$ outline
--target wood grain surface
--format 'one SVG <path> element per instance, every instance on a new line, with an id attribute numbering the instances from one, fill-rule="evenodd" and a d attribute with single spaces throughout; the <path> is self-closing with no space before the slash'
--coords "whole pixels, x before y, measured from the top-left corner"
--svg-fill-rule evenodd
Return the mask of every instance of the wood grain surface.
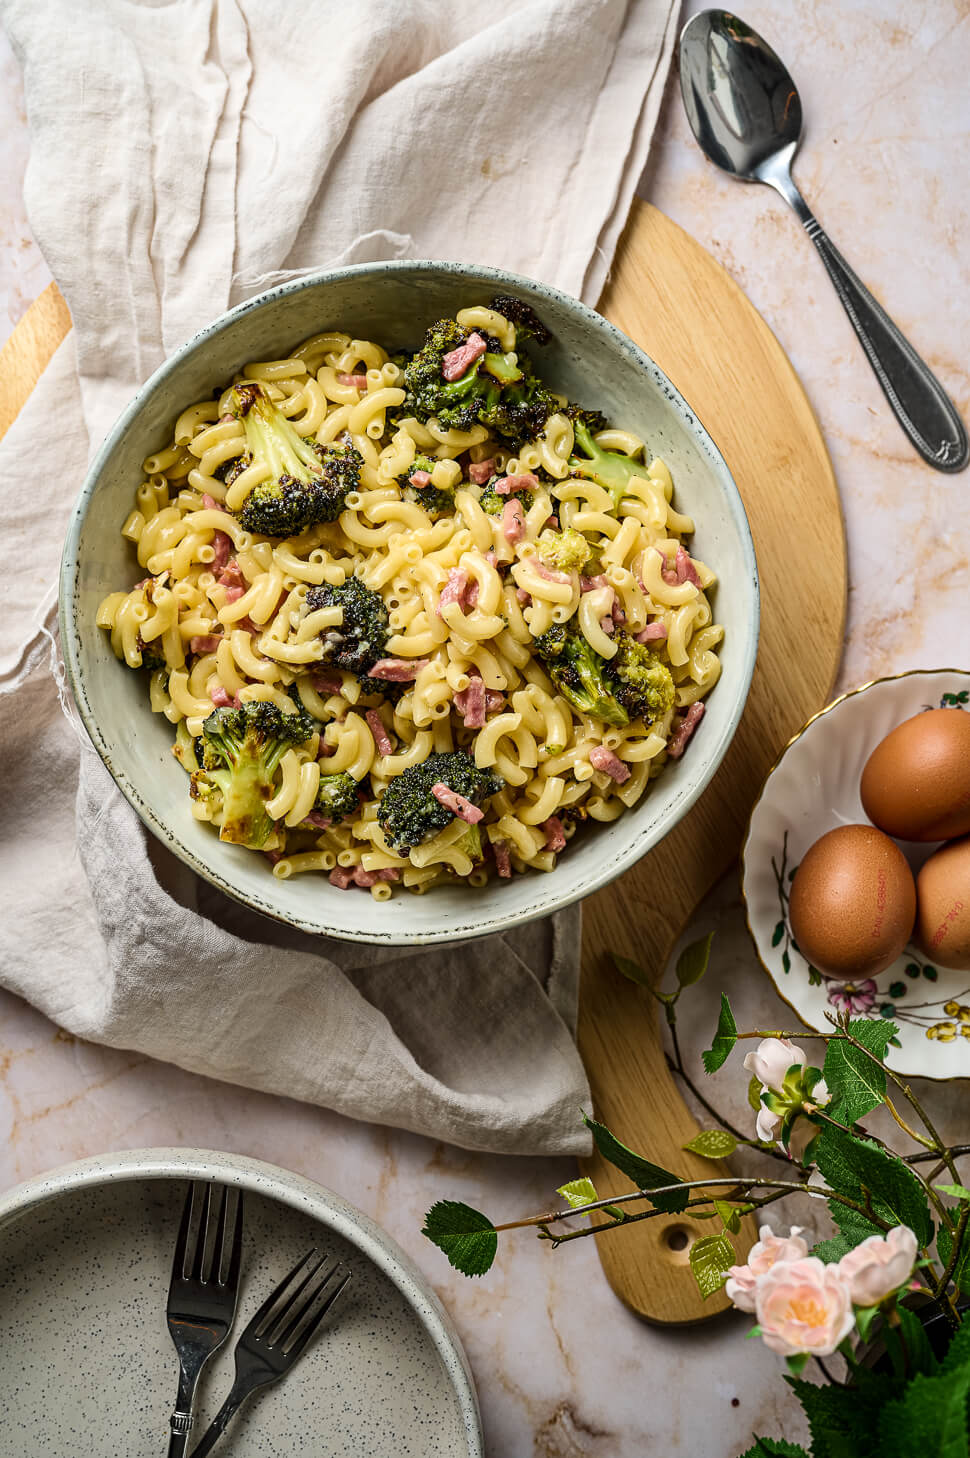
<path id="1" fill-rule="evenodd" d="M 681 1150 L 697 1129 L 668 1070 L 655 999 L 614 972 L 611 950 L 636 958 L 659 980 L 677 938 L 711 885 L 736 861 L 749 812 L 766 771 L 790 736 L 828 699 L 842 646 L 846 590 L 845 542 L 837 488 L 818 424 L 791 365 L 769 328 L 733 281 L 703 248 L 652 206 L 636 202 L 599 308 L 645 349 L 684 395 L 721 449 L 738 484 L 753 532 L 761 579 L 762 613 L 759 657 L 744 718 L 718 775 L 685 820 L 632 871 L 586 902 L 578 1043 L 590 1077 L 596 1114 L 627 1144 L 666 1167 L 697 1177 L 712 1173 L 713 1165 Z M 725 1306 L 723 1296 L 701 1303 L 688 1265 L 688 1244 L 712 1229 L 681 1216 L 662 1216 L 597 1241 L 606 1276 L 621 1299 L 642 1317 L 662 1324 L 703 1320 Z M 71 323 L 64 300 L 53 283 L 24 316 L 0 353 L 0 437 L 14 419 Z M 596 1157 L 583 1163 L 603 1197 L 631 1189 L 630 1182 Z M 753 1237 L 749 1228 L 737 1241 L 743 1251 Z"/>

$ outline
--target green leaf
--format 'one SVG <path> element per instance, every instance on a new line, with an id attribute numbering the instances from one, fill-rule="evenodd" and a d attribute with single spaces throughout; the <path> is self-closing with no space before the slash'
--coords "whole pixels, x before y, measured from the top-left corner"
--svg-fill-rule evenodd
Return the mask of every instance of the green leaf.
<path id="1" fill-rule="evenodd" d="M 497 1249 L 497 1235 L 493 1224 L 484 1214 L 462 1203 L 453 1201 L 440 1201 L 435 1203 L 426 1215 L 422 1233 L 444 1252 L 453 1267 L 467 1276 L 478 1276 L 486 1273 L 493 1263 Z"/>
<path id="2" fill-rule="evenodd" d="M 734 1135 L 723 1129 L 703 1130 L 682 1148 L 710 1159 L 722 1159 L 733 1153 L 737 1147 L 737 1141 Z"/>
<path id="3" fill-rule="evenodd" d="M 737 1026 L 727 996 L 722 992 L 719 1018 L 717 1028 L 711 1048 L 703 1052 L 702 1058 L 707 1074 L 713 1074 L 722 1066 L 736 1044 L 737 1038 Z"/>
<path id="4" fill-rule="evenodd" d="M 906 1224 L 913 1230 L 921 1247 L 931 1244 L 934 1231 L 928 1209 L 925 1187 L 909 1167 L 899 1158 L 868 1140 L 858 1138 L 830 1125 L 825 1125 L 815 1144 L 814 1155 L 817 1167 L 832 1189 L 863 1204 L 868 1190 L 874 1214 L 891 1225 Z"/>
<path id="5" fill-rule="evenodd" d="M 846 1038 L 835 1036 L 828 1042 L 823 1074 L 833 1100 L 827 1111 L 831 1117 L 847 1125 L 853 1124 L 884 1102 L 886 1090 L 885 1070 Z M 899 1031 L 893 1024 L 869 1019 L 853 1019 L 847 1030 L 878 1059 L 884 1059 L 889 1039 Z"/>
<path id="6" fill-rule="evenodd" d="M 762 1084 L 757 1076 L 753 1075 L 748 1084 L 747 1097 L 749 1105 L 754 1111 L 759 1112 L 762 1106 L 761 1099 L 761 1094 Z"/>
<path id="7" fill-rule="evenodd" d="M 863 1341 L 868 1341 L 873 1323 L 880 1314 L 879 1306 L 857 1307 L 855 1313 L 858 1330 Z"/>
<path id="8" fill-rule="evenodd" d="M 687 1189 L 674 1191 L 655 1198 L 648 1192 L 657 1187 L 681 1183 L 683 1177 L 668 1171 L 639 1155 L 620 1142 L 605 1126 L 584 1115 L 585 1123 L 592 1133 L 597 1148 L 602 1157 L 619 1169 L 632 1181 L 637 1188 L 645 1192 L 657 1208 L 669 1213 L 680 1213 L 686 1206 L 690 1193 Z"/>
<path id="9" fill-rule="evenodd" d="M 706 1299 L 720 1289 L 726 1278 L 726 1272 L 735 1262 L 735 1251 L 725 1235 L 721 1234 L 695 1241 L 691 1246 L 689 1252 L 690 1265 L 702 1297 Z"/>
<path id="10" fill-rule="evenodd" d="M 965 1200 L 970 1201 L 970 1191 L 964 1186 L 960 1184 L 936 1184 L 934 1188 L 959 1200 Z"/>
<path id="11" fill-rule="evenodd" d="M 955 1264 L 951 1279 L 956 1289 L 965 1295 L 970 1294 L 970 1230 L 964 1234 L 959 1255 Z M 937 1250 L 944 1267 L 948 1266 L 952 1252 L 952 1237 L 947 1227 L 941 1224 L 937 1234 Z"/>
<path id="12" fill-rule="evenodd" d="M 788 950 L 784 950 L 781 958 L 783 971 L 786 974 L 790 973 L 791 967 L 791 959 Z"/>
<path id="13" fill-rule="evenodd" d="M 800 1446 L 789 1443 L 785 1440 L 765 1438 L 756 1436 L 754 1444 L 740 1458 L 811 1458 L 806 1450 Z"/>
<path id="14" fill-rule="evenodd" d="M 715 1213 L 719 1215 L 725 1227 L 733 1234 L 739 1234 L 741 1221 L 741 1215 L 738 1208 L 724 1201 L 716 1199 L 713 1202 Z"/>
<path id="15" fill-rule="evenodd" d="M 678 983 L 683 988 L 697 983 L 704 975 L 707 970 L 714 933 L 710 932 L 707 936 L 688 945 L 681 953 L 677 961 L 675 970 Z"/>
<path id="16" fill-rule="evenodd" d="M 598 1196 L 592 1181 L 587 1177 L 582 1177 L 558 1187 L 557 1192 L 565 1198 L 571 1208 L 578 1209 L 598 1200 Z"/>
<path id="17" fill-rule="evenodd" d="M 934 1354 L 925 1329 L 915 1313 L 905 1306 L 899 1304 L 897 1311 L 900 1323 L 900 1328 L 907 1355 L 907 1374 L 912 1375 L 918 1372 L 932 1376 L 938 1369 L 939 1364 Z"/>
<path id="18" fill-rule="evenodd" d="M 809 1360 L 809 1353 L 800 1353 L 793 1355 L 786 1356 L 786 1365 L 790 1373 L 794 1376 L 800 1376 L 806 1365 Z"/>
<path id="19" fill-rule="evenodd" d="M 919 1455 L 935 1458 L 967 1458 L 967 1403 L 970 1390 L 970 1365 L 953 1371 L 932 1376 L 918 1374 L 908 1383 L 899 1399 L 886 1403 L 879 1416 L 878 1428 L 881 1458 L 914 1458 Z"/>
<path id="20" fill-rule="evenodd" d="M 941 1373 L 953 1373 L 970 1363 L 970 1317 L 964 1315 L 959 1328 L 953 1337 L 940 1366 Z"/>
<path id="21" fill-rule="evenodd" d="M 777 947 L 783 938 L 785 930 L 785 925 L 784 921 L 779 921 L 774 928 L 771 940 L 772 947 Z"/>
<path id="22" fill-rule="evenodd" d="M 807 1415 L 812 1441 L 812 1451 L 816 1458 L 871 1458 L 876 1458 L 872 1439 L 875 1412 L 872 1404 L 861 1391 L 839 1386 L 818 1386 L 803 1379 L 785 1378 L 798 1397 Z"/>
<path id="23" fill-rule="evenodd" d="M 646 971 L 632 960 L 613 952 L 611 956 L 615 966 L 622 975 L 633 983 L 646 987 L 651 987 L 650 980 Z"/>

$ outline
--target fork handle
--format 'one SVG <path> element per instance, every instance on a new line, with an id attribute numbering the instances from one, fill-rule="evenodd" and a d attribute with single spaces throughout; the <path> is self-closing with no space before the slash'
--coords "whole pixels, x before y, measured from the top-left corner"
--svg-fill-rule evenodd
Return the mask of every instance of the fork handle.
<path id="1" fill-rule="evenodd" d="M 229 1394 L 197 1445 L 192 1451 L 190 1458 L 202 1458 L 209 1454 L 235 1413 L 242 1403 L 258 1386 L 265 1385 L 237 1375 Z"/>
<path id="2" fill-rule="evenodd" d="M 177 1410 L 171 1415 L 170 1424 L 171 1429 L 168 1452 L 168 1458 L 183 1458 L 186 1452 L 189 1436 L 194 1420 L 190 1411 Z"/>

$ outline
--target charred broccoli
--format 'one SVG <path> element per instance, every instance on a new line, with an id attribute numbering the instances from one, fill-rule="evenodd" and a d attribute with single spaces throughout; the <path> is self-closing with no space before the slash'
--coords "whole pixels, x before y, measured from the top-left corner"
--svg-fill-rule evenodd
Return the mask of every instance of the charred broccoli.
<path id="1" fill-rule="evenodd" d="M 424 422 L 434 416 L 444 428 L 467 430 L 480 423 L 512 442 L 537 435 L 558 405 L 533 372 L 531 363 L 524 353 L 515 356 L 488 349 L 468 363 L 463 373 L 453 381 L 444 378 L 445 356 L 469 342 L 471 335 L 453 320 L 444 319 L 431 326 L 421 349 L 417 351 L 403 373 L 407 395 L 401 410 Z"/>
<path id="2" fill-rule="evenodd" d="M 508 501 L 514 496 L 521 501 L 524 511 L 528 512 L 532 507 L 534 500 L 534 492 L 527 488 L 520 488 L 512 490 L 505 494 L 500 494 L 494 489 L 495 483 L 500 477 L 494 476 L 485 486 L 479 499 L 479 504 L 484 512 L 490 515 L 499 515 Z"/>
<path id="3" fill-rule="evenodd" d="M 455 507 L 453 491 L 437 488 L 430 484 L 420 487 L 413 484 L 412 478 L 416 472 L 423 472 L 430 476 L 438 462 L 429 457 L 418 454 L 408 469 L 396 478 L 404 499 L 419 505 L 433 517 L 453 514 Z"/>
<path id="4" fill-rule="evenodd" d="M 574 402 L 570 402 L 560 408 L 560 413 L 565 415 L 574 423 L 574 429 L 577 424 L 582 424 L 590 434 L 594 435 L 608 428 L 608 422 L 605 416 L 599 411 L 588 410 Z"/>
<path id="5" fill-rule="evenodd" d="M 557 625 L 535 640 L 534 651 L 542 659 L 559 691 L 580 711 L 611 725 L 621 727 L 636 719 L 649 723 L 667 713 L 674 702 L 674 684 L 669 670 L 660 658 L 621 630 L 616 633 L 617 652 L 613 659 L 604 659 L 591 647 L 572 619 L 564 625 Z"/>
<path id="6" fill-rule="evenodd" d="M 281 760 L 287 749 L 306 740 L 308 719 L 299 713 L 285 714 L 273 703 L 257 700 L 245 703 L 240 708 L 217 708 L 203 723 L 204 756 L 202 773 L 193 777 L 193 793 L 197 798 L 211 795 L 214 786 L 223 796 L 223 816 L 220 839 L 256 849 L 263 847 L 273 831 L 274 824 L 264 805 L 275 793 L 275 776 Z"/>
<path id="7" fill-rule="evenodd" d="M 632 477 L 646 475 L 646 468 L 643 462 L 621 453 L 605 450 L 596 443 L 585 420 L 578 417 L 574 422 L 575 445 L 583 454 L 573 454 L 569 459 L 570 475 L 591 479 L 610 491 L 613 497 L 614 509 L 618 509 Z"/>
<path id="8" fill-rule="evenodd" d="M 314 806 L 315 811 L 325 816 L 335 823 L 348 816 L 355 815 L 359 807 L 360 795 L 360 785 L 349 773 L 342 772 L 335 774 L 321 774 Z"/>
<path id="9" fill-rule="evenodd" d="M 321 608 L 339 606 L 343 612 L 343 621 L 339 627 L 326 628 L 322 635 L 324 650 L 323 660 L 358 676 L 364 676 L 383 655 L 389 633 L 388 614 L 381 593 L 367 587 L 354 575 L 338 586 L 325 583 L 309 589 L 306 596 L 306 608 L 312 612 Z"/>
<path id="10" fill-rule="evenodd" d="M 323 444 L 301 437 L 289 420 L 279 411 L 258 383 L 246 382 L 231 388 L 228 410 L 243 422 L 249 452 L 264 461 L 271 471 L 270 477 L 253 488 L 237 516 L 245 529 L 273 537 L 290 537 L 317 523 L 335 520 L 343 509 L 347 494 L 358 487 L 362 458 L 351 445 Z"/>
<path id="11" fill-rule="evenodd" d="M 406 769 L 390 781 L 379 804 L 377 818 L 387 841 L 399 854 L 406 855 L 412 847 L 421 843 L 452 822 L 455 814 L 434 796 L 432 787 L 441 784 L 477 806 L 502 788 L 504 780 L 492 770 L 479 768 L 472 757 L 462 749 L 451 752 L 432 754 L 424 762 Z"/>
<path id="12" fill-rule="evenodd" d="M 552 568 L 562 571 L 582 571 L 592 555 L 592 548 L 582 533 L 572 527 L 561 531 L 542 531 L 537 542 L 538 555 L 543 563 Z"/>
<path id="13" fill-rule="evenodd" d="M 490 305 L 491 309 L 510 321 L 515 327 L 518 339 L 533 338 L 538 345 L 543 346 L 549 343 L 552 337 L 551 332 L 538 317 L 532 308 L 522 300 L 512 296 L 500 295 L 493 298 Z"/>

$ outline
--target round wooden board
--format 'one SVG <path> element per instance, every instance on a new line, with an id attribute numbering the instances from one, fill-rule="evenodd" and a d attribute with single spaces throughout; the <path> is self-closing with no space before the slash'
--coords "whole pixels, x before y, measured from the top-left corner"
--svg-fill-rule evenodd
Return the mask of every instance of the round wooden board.
<path id="1" fill-rule="evenodd" d="M 634 958 L 658 981 L 675 943 L 701 899 L 737 858 L 748 816 L 767 769 L 788 739 L 829 697 L 841 654 L 847 587 L 844 531 L 836 482 L 819 426 L 792 366 L 768 326 L 730 277 L 700 245 L 650 205 L 638 204 L 630 217 L 600 309 L 660 365 L 697 413 L 726 458 L 746 507 L 757 553 L 762 593 L 761 639 L 756 670 L 742 724 L 713 782 L 689 816 L 628 874 L 585 902 L 579 1045 L 590 1078 L 596 1115 L 627 1144 L 663 1167 L 696 1179 L 724 1171 L 681 1148 L 698 1131 L 667 1068 L 656 1000 L 614 971 L 611 951 Z M 637 1314 L 660 1323 L 687 1323 L 707 1318 L 728 1304 L 722 1295 L 702 1301 L 690 1270 L 686 1244 L 711 1232 L 711 1227 L 680 1216 L 662 1216 L 597 1241 L 602 1264 L 613 1289 Z M 582 1164 L 602 1197 L 630 1190 L 632 1184 L 597 1155 Z M 754 1237 L 749 1228 L 737 1240 L 744 1251 Z"/>
<path id="2" fill-rule="evenodd" d="M 704 1177 L 711 1164 L 681 1150 L 698 1129 L 667 1069 L 655 1001 L 614 972 L 610 951 L 634 957 L 659 979 L 680 932 L 711 885 L 736 860 L 749 811 L 767 769 L 784 743 L 828 697 L 841 652 L 846 596 L 845 540 L 838 496 L 829 457 L 811 408 L 784 351 L 750 302 L 707 252 L 655 208 L 635 203 L 600 309 L 648 352 L 679 388 L 722 450 L 744 499 L 757 550 L 762 590 L 761 645 L 749 701 L 738 733 L 713 783 L 688 818 L 630 873 L 586 902 L 578 1043 L 589 1074 L 596 1113 L 626 1143 L 662 1166 Z M 722 1296 L 700 1302 L 683 1244 L 711 1229 L 679 1216 L 653 1219 L 597 1242 L 606 1275 L 623 1302 L 655 1323 L 685 1323 L 704 1319 L 724 1307 Z M 53 283 L 30 309 L 0 353 L 0 436 L 14 419 L 71 323 L 64 301 Z M 630 1182 L 596 1157 L 583 1163 L 603 1197 L 630 1189 Z M 744 1231 L 738 1245 L 746 1250 L 752 1232 Z"/>

